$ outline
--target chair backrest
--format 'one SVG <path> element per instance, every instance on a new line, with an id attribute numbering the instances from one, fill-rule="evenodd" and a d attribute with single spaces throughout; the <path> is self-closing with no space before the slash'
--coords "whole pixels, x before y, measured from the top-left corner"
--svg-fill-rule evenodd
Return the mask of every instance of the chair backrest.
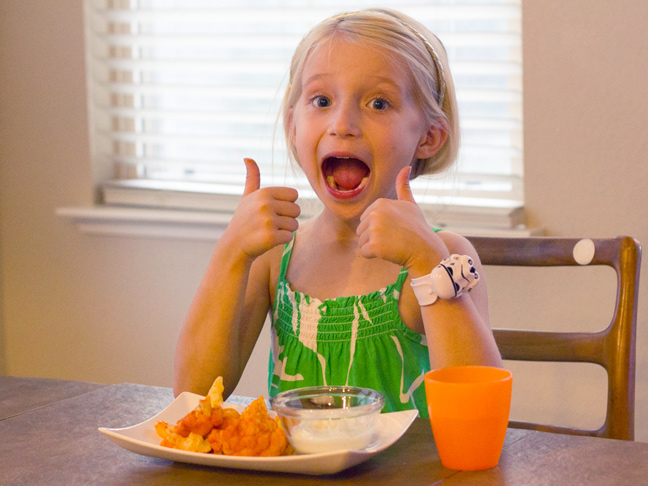
<path id="1" fill-rule="evenodd" d="M 632 237 L 621 237 L 609 239 L 589 239 L 538 237 L 511 238 L 501 237 L 469 237 L 484 265 L 535 267 L 546 266 L 606 265 L 615 269 L 617 277 L 616 308 L 612 320 L 607 329 L 597 332 L 548 332 L 504 329 L 494 329 L 495 338 L 503 358 L 509 360 L 538 361 L 585 362 L 596 363 L 606 368 L 608 379 L 608 396 L 605 423 L 598 429 L 590 430 L 511 421 L 510 426 L 543 431 L 629 440 L 634 440 L 635 359 L 636 320 L 641 256 L 641 245 Z"/>

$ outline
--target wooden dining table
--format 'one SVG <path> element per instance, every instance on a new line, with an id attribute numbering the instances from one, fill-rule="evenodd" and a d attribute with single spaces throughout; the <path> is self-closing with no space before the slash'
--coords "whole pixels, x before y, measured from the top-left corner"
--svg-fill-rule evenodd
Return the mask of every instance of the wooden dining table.
<path id="1" fill-rule="evenodd" d="M 450 470 L 441 464 L 428 419 L 417 418 L 400 439 L 390 447 L 358 465 L 332 475 L 310 475 L 247 470 L 195 465 L 136 454 L 120 447 L 99 431 L 98 427 L 124 427 L 137 424 L 160 412 L 175 399 L 170 388 L 125 383 L 113 385 L 52 379 L 0 376 L 0 485 L 177 485 L 190 484 L 247 485 L 300 484 L 381 485 L 633 485 L 648 484 L 648 443 L 563 435 L 509 428 L 498 467 L 489 470 L 472 472 Z M 246 397 L 231 397 L 228 401 L 245 403 Z"/>

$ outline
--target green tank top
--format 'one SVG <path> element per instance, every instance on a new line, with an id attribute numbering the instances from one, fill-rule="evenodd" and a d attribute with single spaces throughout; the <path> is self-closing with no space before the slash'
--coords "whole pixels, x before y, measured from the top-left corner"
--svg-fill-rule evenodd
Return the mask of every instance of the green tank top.
<path id="1" fill-rule="evenodd" d="M 430 368 L 426 337 L 410 329 L 402 322 L 398 310 L 399 296 L 408 271 L 402 268 L 396 282 L 383 289 L 361 296 L 342 297 L 321 301 L 303 293 L 292 290 L 286 276 L 295 237 L 284 248 L 272 317 L 268 389 L 271 397 L 282 391 L 314 385 L 344 385 L 366 387 L 379 391 L 385 395 L 385 412 L 412 409 L 418 409 L 422 417 L 428 417 L 423 376 Z"/>

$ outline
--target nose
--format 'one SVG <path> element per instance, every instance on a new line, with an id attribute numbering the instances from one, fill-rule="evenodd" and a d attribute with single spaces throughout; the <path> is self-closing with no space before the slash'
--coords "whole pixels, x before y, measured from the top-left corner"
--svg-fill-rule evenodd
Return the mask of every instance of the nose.
<path id="1" fill-rule="evenodd" d="M 360 122 L 361 115 L 357 106 L 356 106 L 351 102 L 339 102 L 331 112 L 331 117 L 329 131 L 329 135 L 340 137 L 357 137 L 361 135 Z"/>

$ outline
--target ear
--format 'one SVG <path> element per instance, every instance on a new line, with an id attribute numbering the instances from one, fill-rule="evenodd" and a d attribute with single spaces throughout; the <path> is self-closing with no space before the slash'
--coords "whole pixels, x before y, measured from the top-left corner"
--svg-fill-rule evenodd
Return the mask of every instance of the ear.
<path id="1" fill-rule="evenodd" d="M 442 148 L 447 139 L 448 133 L 446 122 L 441 122 L 430 126 L 428 130 L 421 138 L 415 154 L 415 158 L 420 159 L 426 159 L 433 156 L 435 154 Z"/>

